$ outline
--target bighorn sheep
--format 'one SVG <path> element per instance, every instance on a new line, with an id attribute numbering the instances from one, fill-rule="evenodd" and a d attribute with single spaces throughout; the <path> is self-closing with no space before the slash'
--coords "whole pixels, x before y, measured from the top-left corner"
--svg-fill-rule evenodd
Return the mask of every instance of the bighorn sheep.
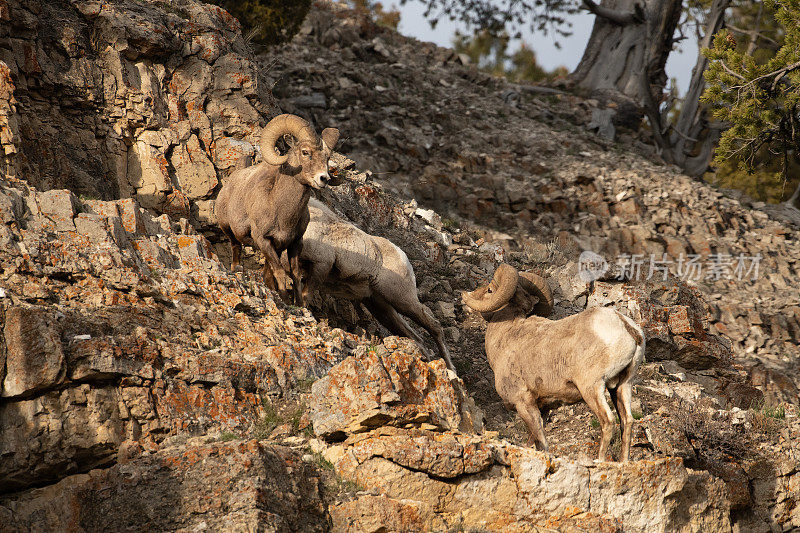
<path id="1" fill-rule="evenodd" d="M 576 403 L 583 399 L 600 422 L 602 433 L 598 459 L 605 460 L 613 434 L 614 416 L 605 399 L 605 389 L 609 391 L 621 422 L 622 430 L 622 448 L 620 461 L 628 461 L 632 435 L 633 416 L 631 411 L 632 379 L 644 357 L 645 343 L 642 330 L 633 320 L 610 308 L 595 308 L 555 321 L 544 318 L 552 311 L 553 297 L 544 279 L 534 274 L 517 272 L 513 267 L 503 264 L 496 271 L 493 279 L 489 285 L 464 294 L 464 302 L 487 320 L 485 346 L 487 357 L 495 375 L 495 387 L 502 399 L 515 408 L 527 425 L 538 449 L 548 450 L 540 410 L 546 412 L 559 405 Z M 532 312 L 543 316 L 527 316 Z"/>
<path id="2" fill-rule="evenodd" d="M 338 216 L 324 204 L 313 198 L 309 202 L 310 221 L 303 237 L 301 264 L 306 280 L 305 290 L 309 292 L 314 288 L 324 284 L 327 293 L 362 302 L 376 319 L 394 334 L 411 338 L 423 347 L 423 340 L 406 322 L 400 314 L 411 319 L 427 331 L 435 340 L 439 353 L 451 370 L 455 371 L 447 348 L 444 342 L 442 328 L 425 306 L 419 301 L 414 271 L 405 253 L 398 247 L 385 238 L 369 235 Z"/>
<path id="3" fill-rule="evenodd" d="M 263 273 L 265 282 L 273 290 L 278 290 L 282 298 L 288 299 L 289 285 L 293 286 L 295 303 L 302 305 L 303 300 L 298 261 L 302 244 L 301 239 L 309 220 L 307 204 L 311 194 L 311 188 L 320 189 L 327 184 L 338 185 L 329 175 L 328 161 L 339 137 L 339 130 L 332 128 L 324 129 L 320 138 L 307 121 L 297 116 L 285 114 L 272 119 L 263 130 L 260 143 L 263 160 L 261 164 L 238 170 L 231 174 L 219 193 L 215 207 L 218 226 L 230 238 L 233 270 L 239 266 L 242 244 L 255 245 L 265 256 Z M 297 140 L 282 157 L 275 150 L 276 142 L 287 133 Z M 280 255 L 287 250 L 289 277 L 281 264 Z"/>

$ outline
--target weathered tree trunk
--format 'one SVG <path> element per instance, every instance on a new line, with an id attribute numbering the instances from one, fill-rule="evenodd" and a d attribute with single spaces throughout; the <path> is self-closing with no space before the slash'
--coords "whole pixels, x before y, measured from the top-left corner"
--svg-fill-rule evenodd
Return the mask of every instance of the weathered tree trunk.
<path id="1" fill-rule="evenodd" d="M 673 44 L 673 37 L 681 16 L 683 0 L 604 0 L 600 6 L 592 0 L 583 0 L 586 8 L 596 15 L 593 30 L 581 61 L 570 77 L 574 85 L 591 91 L 600 90 L 615 90 L 639 105 L 643 107 L 660 102 L 667 79 L 664 68 Z"/>
<path id="2" fill-rule="evenodd" d="M 787 205 L 795 209 L 800 209 L 800 185 L 799 183 L 791 197 L 786 201 Z"/>
<path id="3" fill-rule="evenodd" d="M 704 35 L 698 44 L 699 47 L 697 61 L 692 73 L 691 83 L 684 99 L 680 114 L 669 136 L 670 159 L 689 175 L 698 177 L 707 171 L 714 147 L 719 140 L 721 127 L 708 121 L 706 109 L 700 105 L 700 98 L 705 89 L 704 73 L 709 60 L 703 55 L 702 50 L 711 46 L 714 35 L 723 27 L 725 13 L 732 0 L 714 0 L 707 18 Z"/>

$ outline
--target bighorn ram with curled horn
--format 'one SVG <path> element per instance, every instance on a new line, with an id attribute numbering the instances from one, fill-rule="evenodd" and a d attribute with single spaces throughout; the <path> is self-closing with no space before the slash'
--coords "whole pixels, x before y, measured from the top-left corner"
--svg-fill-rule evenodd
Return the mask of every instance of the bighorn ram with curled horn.
<path id="1" fill-rule="evenodd" d="M 313 287 L 323 286 L 329 294 L 362 302 L 376 320 L 394 334 L 411 338 L 425 351 L 422 338 L 406 323 L 401 314 L 409 318 L 426 330 L 436 342 L 440 356 L 444 359 L 449 369 L 455 371 L 447 348 L 444 342 L 442 328 L 426 307 L 419 301 L 414 271 L 406 255 L 401 249 L 385 238 L 369 235 L 352 224 L 342 219 L 320 201 L 312 198 L 309 202 L 310 222 L 304 235 L 301 256 L 301 267 L 307 279 L 305 289 L 310 292 Z"/>
<path id="2" fill-rule="evenodd" d="M 272 119 L 263 130 L 260 143 L 263 163 L 233 172 L 219 193 L 215 207 L 218 226 L 230 238 L 232 254 L 232 269 L 238 268 L 243 244 L 257 247 L 265 256 L 263 273 L 265 282 L 270 288 L 279 292 L 282 298 L 288 299 L 290 285 L 294 288 L 294 302 L 302 306 L 303 300 L 299 268 L 299 257 L 302 246 L 302 236 L 309 221 L 308 204 L 312 188 L 321 189 L 327 184 L 338 185 L 329 175 L 328 161 L 339 138 L 339 130 L 327 127 L 319 137 L 306 120 L 294 115 L 285 114 Z M 293 136 L 295 141 L 286 154 L 281 156 L 276 153 L 276 142 L 286 134 Z M 281 264 L 280 256 L 286 249 L 289 268 L 289 277 Z"/>
<path id="3" fill-rule="evenodd" d="M 560 405 L 585 401 L 600 422 L 602 433 L 598 459 L 605 460 L 613 434 L 614 416 L 605 398 L 605 390 L 609 391 L 621 422 L 622 430 L 622 448 L 620 461 L 628 461 L 632 435 L 633 416 L 631 410 L 632 380 L 644 357 L 645 343 L 642 330 L 633 320 L 610 308 L 595 308 L 555 321 L 543 318 L 552 312 L 553 297 L 544 279 L 534 274 L 517 272 L 513 267 L 503 264 L 496 271 L 493 279 L 489 285 L 464 294 L 464 301 L 471 308 L 480 312 L 487 322 L 485 345 L 487 357 L 495 375 L 495 387 L 502 399 L 515 408 L 527 425 L 538 449 L 548 450 L 541 414 Z M 527 316 L 532 312 L 544 316 Z"/>

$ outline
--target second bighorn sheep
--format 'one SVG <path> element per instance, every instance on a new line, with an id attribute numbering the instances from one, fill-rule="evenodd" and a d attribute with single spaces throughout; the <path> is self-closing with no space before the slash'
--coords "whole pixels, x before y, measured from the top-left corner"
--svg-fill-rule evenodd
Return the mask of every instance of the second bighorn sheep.
<path id="1" fill-rule="evenodd" d="M 614 430 L 614 417 L 604 395 L 608 389 L 620 419 L 622 428 L 621 462 L 629 459 L 633 421 L 631 407 L 633 378 L 644 357 L 645 343 L 643 331 L 633 320 L 610 308 L 595 308 L 555 321 L 543 317 L 552 312 L 552 295 L 544 279 L 534 274 L 517 272 L 513 267 L 503 264 L 496 271 L 491 283 L 463 296 L 468 306 L 481 313 L 487 322 L 485 341 L 486 354 L 495 375 L 495 387 L 502 399 L 515 408 L 527 425 L 538 449 L 547 450 L 541 411 L 546 412 L 559 405 L 576 403 L 583 400 L 599 420 L 602 433 L 598 459 L 605 461 Z M 532 312 L 543 316 L 528 316 Z"/>
<path id="2" fill-rule="evenodd" d="M 447 348 L 444 342 L 442 327 L 418 298 L 414 271 L 405 253 L 398 247 L 385 238 L 369 235 L 338 216 L 320 201 L 312 198 L 309 202 L 310 221 L 303 237 L 301 256 L 302 267 L 307 276 L 306 291 L 310 291 L 313 287 L 323 286 L 329 294 L 362 302 L 376 319 L 394 334 L 411 338 L 422 347 L 423 340 L 405 321 L 401 315 L 405 315 L 426 330 L 435 340 L 439 353 L 444 359 L 449 369 L 455 371 Z"/>
<path id="3" fill-rule="evenodd" d="M 339 130 L 327 127 L 319 137 L 310 124 L 299 116 L 284 114 L 272 119 L 263 130 L 260 143 L 263 163 L 238 170 L 231 174 L 219 193 L 215 206 L 215 212 L 219 228 L 230 238 L 232 254 L 232 268 L 238 268 L 243 243 L 258 248 L 265 257 L 263 273 L 265 282 L 273 290 L 277 290 L 284 299 L 288 298 L 290 285 L 294 288 L 294 302 L 302 306 L 303 300 L 298 261 L 302 244 L 301 239 L 309 220 L 308 203 L 312 188 L 321 189 L 327 184 L 334 185 L 329 173 L 329 159 L 339 137 Z M 276 153 L 276 142 L 286 134 L 295 138 L 295 142 L 284 156 Z M 286 249 L 289 268 L 289 277 L 281 264 L 280 256 Z"/>

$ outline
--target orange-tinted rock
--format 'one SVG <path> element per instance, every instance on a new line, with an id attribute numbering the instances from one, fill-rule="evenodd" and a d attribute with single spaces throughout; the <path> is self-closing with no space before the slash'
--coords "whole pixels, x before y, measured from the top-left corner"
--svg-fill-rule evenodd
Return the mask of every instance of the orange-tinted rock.
<path id="1" fill-rule="evenodd" d="M 154 454 L 140 455 L 134 451 L 125 461 L 109 468 L 68 477 L 56 484 L 20 495 L 0 497 L 0 517 L 5 531 L 105 531 L 112 523 L 114 529 L 145 531 L 183 530 L 244 531 L 328 531 L 329 525 L 323 500 L 320 475 L 312 466 L 302 461 L 298 453 L 282 447 L 261 445 L 258 441 L 211 442 L 207 439 L 194 439 L 185 445 L 167 448 Z"/>
<path id="2" fill-rule="evenodd" d="M 312 388 L 312 410 L 310 415 L 315 433 L 328 439 L 341 439 L 350 434 L 364 432 L 381 425 L 427 424 L 444 429 L 478 432 L 482 431 L 482 415 L 467 394 L 460 379 L 448 370 L 441 358 L 428 363 L 421 361 L 421 356 L 411 341 L 392 337 L 385 339 L 384 344 L 346 359 L 331 369 L 327 376 L 317 381 Z"/>
<path id="3" fill-rule="evenodd" d="M 2 381 L 2 396 L 8 398 L 24 396 L 53 387 L 65 379 L 65 361 L 61 343 L 60 332 L 57 328 L 55 317 L 39 308 L 12 307 L 5 313 L 5 326 L 3 332 L 6 346 L 5 353 L 5 377 Z"/>

